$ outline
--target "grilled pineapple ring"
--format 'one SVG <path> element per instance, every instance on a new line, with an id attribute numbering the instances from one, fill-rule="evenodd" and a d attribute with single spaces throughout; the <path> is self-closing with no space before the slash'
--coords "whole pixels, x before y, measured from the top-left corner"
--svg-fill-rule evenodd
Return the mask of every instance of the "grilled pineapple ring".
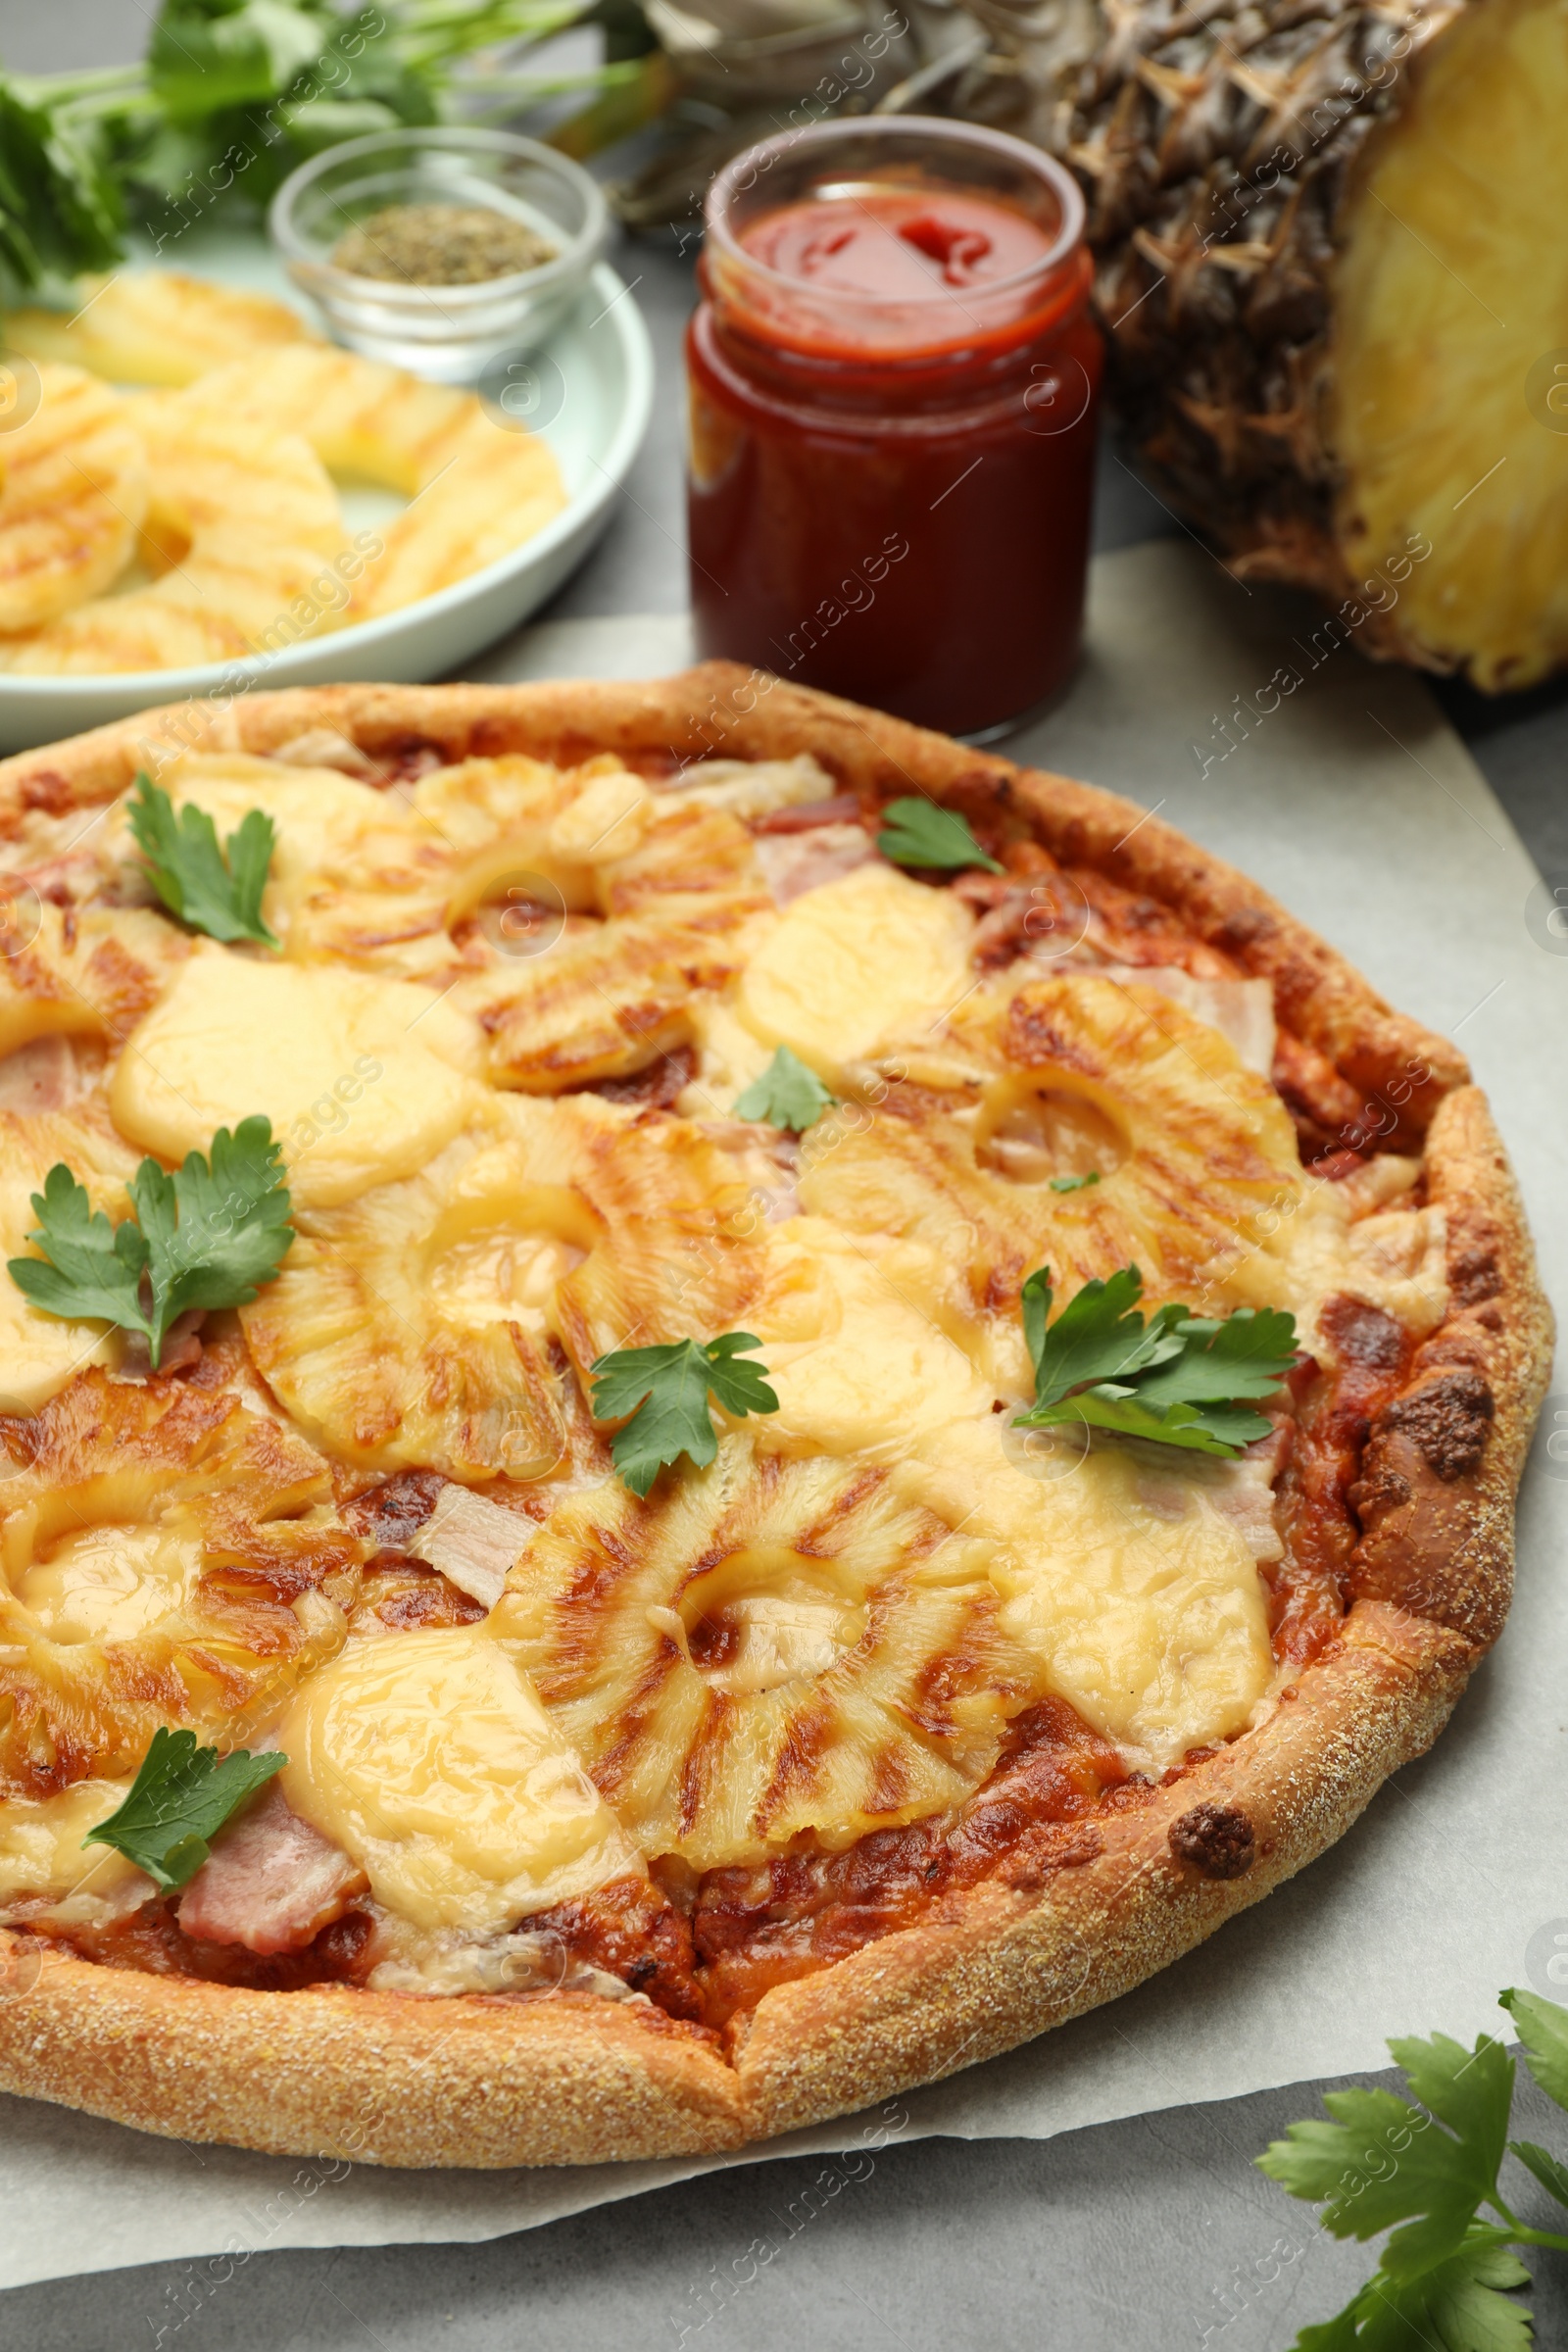
<path id="1" fill-rule="evenodd" d="M 303 438 L 211 412 L 182 416 L 151 396 L 131 412 L 149 469 L 142 551 L 159 576 L 146 585 L 95 598 L 0 652 L 0 665 L 24 675 L 126 672 L 238 659 L 259 648 L 345 544 L 336 497 L 321 464 Z M 307 597 L 315 627 L 325 611 Z"/>
<path id="2" fill-rule="evenodd" d="M 747 1238 L 747 1190 L 727 1156 L 682 1120 L 643 1120 L 587 1097 L 551 1104 L 505 1097 L 407 1181 L 382 1185 L 342 1206 L 302 1210 L 297 1241 L 279 1275 L 241 1314 L 254 1361 L 299 1424 L 337 1454 L 367 1468 L 431 1467 L 465 1483 L 551 1477 L 568 1455 L 564 1348 L 585 1386 L 592 1361 L 636 1332 L 647 1341 L 680 1337 L 694 1326 L 731 1326 L 749 1310 L 764 1280 L 762 1258 Z"/>
<path id="3" fill-rule="evenodd" d="M 3 328 L 7 347 L 38 361 L 67 362 L 120 384 L 179 386 L 212 369 L 232 362 L 239 352 L 314 338 L 297 312 L 270 297 L 172 271 L 150 270 L 80 281 L 81 305 L 74 315 L 34 308 L 11 311 Z"/>
<path id="4" fill-rule="evenodd" d="M 820 1122 L 808 1137 L 801 1193 L 808 1208 L 852 1230 L 916 1237 L 964 1273 L 976 1311 L 1015 1326 L 1019 1286 L 1032 1267 L 1047 1261 L 1059 1296 L 1135 1261 L 1152 1298 L 1200 1297 L 1240 1304 L 1278 1274 L 1258 1259 L 1265 1241 L 1293 1211 L 1301 1181 L 1294 1129 L 1273 1087 L 1244 1066 L 1227 1041 L 1153 989 L 1085 973 L 1008 982 L 975 992 L 941 1026 L 881 1050 L 889 1087 L 873 1116 L 858 1105 Z"/>
<path id="5" fill-rule="evenodd" d="M 383 552 L 368 562 L 355 591 L 348 617 L 359 620 L 401 608 L 485 566 L 530 538 L 567 503 L 555 457 L 544 440 L 494 425 L 475 395 L 429 384 L 352 354 L 301 342 L 210 373 L 170 403 L 183 413 L 218 414 L 307 438 L 328 468 L 403 493 L 411 508 L 382 528 Z"/>
<path id="6" fill-rule="evenodd" d="M 710 1470 L 643 1504 L 615 1485 L 564 1502 L 519 1560 L 489 1624 L 527 1673 L 628 1832 L 649 1856 L 677 1856 L 697 1871 L 761 1859 L 807 1835 L 831 1847 L 958 1802 L 995 1764 L 1007 1716 L 1028 1700 L 1029 1662 L 1000 1635 L 986 1544 L 957 1536 L 933 1512 L 902 1498 L 886 1471 L 824 1456 L 795 1463 L 757 1457 L 744 1436 L 726 1441 Z"/>
<path id="7" fill-rule="evenodd" d="M 38 627 L 102 592 L 131 557 L 148 503 L 148 463 L 125 402 L 110 389 L 73 367 L 47 365 L 38 369 L 40 401 L 33 415 L 4 437 L 0 497 L 0 632 L 10 634 Z"/>
<path id="8" fill-rule="evenodd" d="M 1 1659 L 0 1779 L 10 1790 L 41 1798 L 89 1777 L 112 1778 L 134 1771 L 160 1723 L 211 1725 L 232 1745 L 271 1719 L 304 1675 L 342 1645 L 344 1611 L 320 1587 L 352 1575 L 365 1547 L 334 1519 L 329 1466 L 302 1439 L 244 1408 L 230 1392 L 111 1382 L 96 1371 L 80 1377 L 30 1420 L 0 1416 L 0 1565 Z"/>

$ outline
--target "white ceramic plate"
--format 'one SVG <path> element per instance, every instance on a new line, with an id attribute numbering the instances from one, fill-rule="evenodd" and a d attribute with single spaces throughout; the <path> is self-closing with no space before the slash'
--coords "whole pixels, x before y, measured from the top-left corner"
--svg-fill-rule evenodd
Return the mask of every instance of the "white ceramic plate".
<path id="1" fill-rule="evenodd" d="M 221 692 L 346 681 L 419 682 L 442 676 L 511 630 L 553 594 L 587 552 L 609 522 L 614 499 L 644 438 L 653 406 L 653 355 L 646 327 L 623 282 L 607 264 L 591 272 L 582 301 L 547 344 L 543 357 L 560 372 L 559 386 L 540 368 L 560 411 L 542 429 L 560 464 L 569 499 L 564 511 L 524 545 L 477 573 L 395 612 L 243 662 L 157 671 L 51 678 L 0 676 L 0 750 L 15 751 L 61 739 L 142 709 Z M 165 265 L 270 292 L 312 316 L 260 237 L 193 233 L 162 257 Z M 350 529 L 374 524 L 402 504 L 388 495 L 351 492 L 343 501 Z"/>

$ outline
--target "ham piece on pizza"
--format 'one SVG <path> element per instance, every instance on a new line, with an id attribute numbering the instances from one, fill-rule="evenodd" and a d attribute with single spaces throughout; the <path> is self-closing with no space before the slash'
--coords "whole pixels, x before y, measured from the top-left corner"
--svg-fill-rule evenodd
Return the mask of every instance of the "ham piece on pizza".
<path id="1" fill-rule="evenodd" d="M 1549 1321 L 1505 1152 L 1464 1062 L 1243 876 L 1123 802 L 829 699 L 716 663 L 654 684 L 319 688 L 148 714 L 0 763 L 8 916 L 0 973 L 0 2085 L 168 2134 L 412 2167 L 574 2163 L 725 2149 L 849 2111 L 1004 2049 L 1135 1986 L 1315 1858 L 1440 1731 L 1508 1607 L 1515 1489 L 1547 1366 Z"/>

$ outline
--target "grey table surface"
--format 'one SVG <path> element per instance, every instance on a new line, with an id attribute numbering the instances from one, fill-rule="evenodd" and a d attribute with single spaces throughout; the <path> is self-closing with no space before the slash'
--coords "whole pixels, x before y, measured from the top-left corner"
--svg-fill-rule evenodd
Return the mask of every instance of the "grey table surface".
<path id="1" fill-rule="evenodd" d="M 1335 2243 L 1252 2168 L 1252 2156 L 1333 2083 L 1313 2082 L 1083 2130 L 1049 2141 L 897 2141 L 844 2173 L 818 2159 L 761 2163 L 486 2243 L 261 2254 L 213 2294 L 183 2261 L 60 2280 L 0 2295 L 0 2344 L 43 2352 L 124 2352 L 143 2343 L 193 2352 L 418 2352 L 435 2343 L 457 2352 L 621 2352 L 626 2345 L 835 2352 L 891 2345 L 925 2352 L 972 2343 L 1039 2345 L 1043 2352 L 1283 2352 L 1305 2323 L 1326 2318 L 1367 2273 L 1366 2250 Z M 633 285 L 656 345 L 659 387 L 651 432 L 604 540 L 541 618 L 681 611 L 687 602 L 682 495 L 680 333 L 691 302 L 690 265 L 667 245 L 638 242 L 611 257 Z M 1445 683 L 1436 691 L 1541 868 L 1568 877 L 1568 684 L 1496 703 Z M 18 72 L 115 62 L 140 53 L 150 14 L 133 0 L 0 0 L 0 61 Z M 1181 529 L 1110 449 L 1102 458 L 1096 543 L 1103 551 Z M 1547 2255 L 1537 2266 L 1534 2304 L 1541 2346 L 1568 2345 L 1568 2264 Z M 1559 2144 L 1560 2123 L 1538 2095 L 1522 2101 L 1515 2130 Z M 778 2251 L 760 2266 L 758 2240 Z"/>

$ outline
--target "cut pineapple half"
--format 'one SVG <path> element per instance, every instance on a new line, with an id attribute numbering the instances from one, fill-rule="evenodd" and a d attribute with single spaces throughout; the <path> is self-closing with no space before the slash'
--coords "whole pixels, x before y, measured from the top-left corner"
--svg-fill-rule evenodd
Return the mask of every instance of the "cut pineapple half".
<path id="1" fill-rule="evenodd" d="M 1554 226 L 1568 212 L 1568 19 L 1556 0 L 1493 0 L 1489 7 L 1464 10 L 1423 56 L 1401 110 L 1370 136 L 1342 229 L 1335 279 L 1337 378 L 1331 433 L 1346 481 L 1336 521 L 1348 564 L 1375 609 L 1398 598 L 1403 636 L 1491 690 L 1530 685 L 1568 657 L 1568 270 Z"/>
<path id="2" fill-rule="evenodd" d="M 995 1765 L 1005 1724 L 1039 1682 L 1026 1653 L 1001 1635 L 987 1550 L 915 1502 L 898 1499 L 884 1471 L 857 1462 L 758 1458 L 748 1438 L 729 1437 L 712 1466 L 642 1503 L 614 1484 L 564 1500 L 517 1563 L 487 1627 L 524 1671 L 629 1834 L 647 1856 L 677 1856 L 697 1870 L 759 1862 L 807 1835 L 834 1848 L 961 1800 Z"/>
<path id="3" fill-rule="evenodd" d="M 121 1384 L 91 1370 L 78 1375 L 28 1423 L 0 1417 L 0 1437 L 9 1450 L 0 1467 L 0 1784 L 7 1792 L 41 1797 L 83 1779 L 133 1772 L 160 1723 L 218 1727 L 229 1746 L 267 1727 L 301 1677 L 343 1642 L 344 1609 L 365 1546 L 336 1520 L 328 1464 L 299 1436 L 247 1410 L 232 1393 L 158 1381 Z"/>
<path id="4" fill-rule="evenodd" d="M 969 1313 L 989 1317 L 998 1348 L 994 1377 L 1023 1395 L 1026 1375 L 1016 1301 L 1026 1274 L 1046 1262 L 1059 1301 L 1086 1282 L 1136 1262 L 1151 1298 L 1227 1300 L 1301 1184 L 1295 1135 L 1281 1101 L 1264 1079 L 1245 1067 L 1231 1044 L 1155 990 L 1082 974 L 977 989 L 938 1033 L 892 1044 L 889 1060 L 897 1075 L 879 1104 L 853 1103 L 817 1123 L 806 1140 L 801 1194 L 807 1209 L 853 1232 L 914 1239 L 967 1280 Z M 1057 1193 L 1054 1182 L 1090 1177 L 1097 1180 Z"/>

